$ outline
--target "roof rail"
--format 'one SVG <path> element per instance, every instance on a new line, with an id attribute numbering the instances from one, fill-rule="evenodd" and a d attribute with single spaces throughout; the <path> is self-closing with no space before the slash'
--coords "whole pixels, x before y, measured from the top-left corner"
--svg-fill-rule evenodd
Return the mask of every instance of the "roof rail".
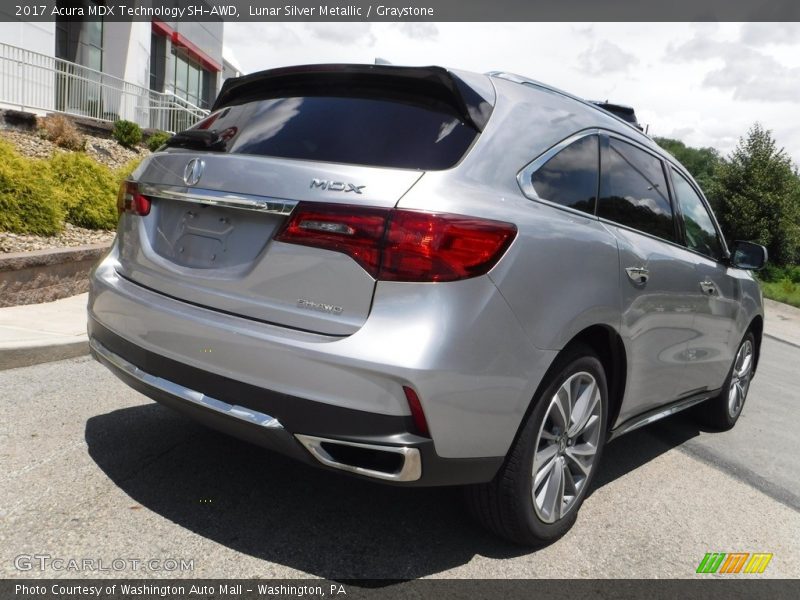
<path id="1" fill-rule="evenodd" d="M 653 139 L 640 128 L 626 121 L 617 115 L 603 108 L 592 102 L 576 96 L 570 93 L 542 82 L 512 73 L 501 71 L 491 71 L 484 74 L 489 77 L 494 77 L 507 80 L 514 83 L 532 85 L 566 97 L 599 111 L 611 117 L 649 139 Z"/>

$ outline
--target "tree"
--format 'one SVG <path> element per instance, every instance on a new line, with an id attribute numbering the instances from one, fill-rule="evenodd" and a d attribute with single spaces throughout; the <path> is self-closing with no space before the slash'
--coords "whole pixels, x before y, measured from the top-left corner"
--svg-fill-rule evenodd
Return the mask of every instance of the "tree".
<path id="1" fill-rule="evenodd" d="M 718 163 L 714 173 L 716 181 L 711 190 L 720 224 L 729 242 L 738 239 L 755 241 L 767 247 L 771 262 L 781 265 L 796 263 L 800 258 L 800 177 L 790 158 L 782 148 L 778 148 L 770 130 L 764 129 L 759 123 L 755 123 L 744 137 L 740 138 L 737 146 L 727 159 Z"/>
<path id="2" fill-rule="evenodd" d="M 656 143 L 676 158 L 689 172 L 707 196 L 712 192 L 715 179 L 715 171 L 721 160 L 718 150 L 710 147 L 698 148 L 690 147 L 678 140 L 660 137 L 655 137 Z"/>

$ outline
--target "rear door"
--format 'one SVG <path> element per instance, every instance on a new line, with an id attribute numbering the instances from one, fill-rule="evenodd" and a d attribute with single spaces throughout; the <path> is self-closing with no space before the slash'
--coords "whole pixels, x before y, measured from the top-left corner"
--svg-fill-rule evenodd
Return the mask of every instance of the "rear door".
<path id="1" fill-rule="evenodd" d="M 687 251 L 676 243 L 678 232 L 663 163 L 660 158 L 632 141 L 609 135 L 602 138 L 601 155 L 601 179 L 598 206 L 598 215 L 618 240 L 620 265 L 619 278 L 622 294 L 622 314 L 621 333 L 625 341 L 629 364 L 626 387 L 626 402 L 621 409 L 618 423 L 667 403 L 686 391 L 683 379 L 687 347 L 692 335 L 692 296 L 696 291 L 694 265 Z"/>
<path id="2" fill-rule="evenodd" d="M 174 136 L 167 151 L 154 155 L 136 174 L 139 192 L 152 202 L 147 216 L 126 215 L 121 222 L 119 274 L 144 287 L 200 306 L 276 324 L 331 335 L 348 335 L 359 329 L 369 314 L 375 283 L 358 243 L 363 234 L 380 239 L 386 214 L 426 171 L 451 168 L 472 146 L 491 110 L 470 110 L 486 100 L 443 69 L 422 69 L 325 66 L 291 70 L 284 69 L 226 82 L 212 114 L 189 131 Z M 289 216 L 300 208 L 312 216 L 299 224 L 300 234 L 327 236 L 326 249 L 278 240 Z M 340 221 L 352 206 L 362 215 L 344 226 Z M 363 219 L 363 207 L 375 207 L 375 220 Z"/>

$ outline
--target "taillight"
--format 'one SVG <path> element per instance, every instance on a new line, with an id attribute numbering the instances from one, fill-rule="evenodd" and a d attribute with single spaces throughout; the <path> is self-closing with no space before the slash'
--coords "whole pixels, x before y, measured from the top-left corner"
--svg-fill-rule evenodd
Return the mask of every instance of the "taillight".
<path id="1" fill-rule="evenodd" d="M 276 237 L 278 241 L 321 248 L 343 253 L 351 257 L 376 279 L 391 281 L 416 282 L 438 282 L 459 280 L 484 274 L 494 266 L 516 236 L 516 227 L 510 223 L 443 213 L 429 213 L 421 211 L 310 203 L 301 202 Z"/>
<path id="2" fill-rule="evenodd" d="M 335 205 L 308 203 L 299 203 L 283 230 L 275 237 L 278 241 L 315 247 L 343 253 L 351 257 L 375 278 L 380 265 L 380 249 L 389 210 L 376 208 L 362 208 L 346 205 Z"/>
<path id="3" fill-rule="evenodd" d="M 151 202 L 149 198 L 139 193 L 138 184 L 132 181 L 124 181 L 121 185 L 119 190 L 117 203 L 118 213 L 128 212 L 142 216 L 148 215 L 151 207 Z"/>
<path id="4" fill-rule="evenodd" d="M 454 281 L 484 274 L 494 266 L 515 236 L 517 227 L 508 223 L 449 214 L 435 214 L 415 211 L 395 210 L 392 215 L 385 242 L 379 279 L 395 281 Z"/>

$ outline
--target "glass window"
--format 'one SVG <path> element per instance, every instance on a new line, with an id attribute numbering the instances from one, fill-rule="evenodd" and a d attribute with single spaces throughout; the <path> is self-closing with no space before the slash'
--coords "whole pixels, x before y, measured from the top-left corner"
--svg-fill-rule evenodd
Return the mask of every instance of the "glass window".
<path id="1" fill-rule="evenodd" d="M 432 103 L 428 97 L 415 97 L 410 92 L 399 98 L 381 96 L 376 90 L 374 97 L 295 96 L 251 101 L 225 108 L 193 127 L 208 128 L 212 119 L 214 130 L 239 132 L 227 142 L 227 152 L 307 160 L 412 169 L 433 170 L 450 168 L 461 159 L 478 134 L 475 129 L 465 123 L 440 103 Z"/>
<path id="2" fill-rule="evenodd" d="M 188 80 L 188 63 L 180 57 L 176 56 L 175 61 L 175 94 L 185 98 L 186 96 Z"/>
<path id="3" fill-rule="evenodd" d="M 187 89 L 189 96 L 197 98 L 199 87 L 199 70 L 196 66 L 189 64 L 188 67 L 188 80 Z"/>
<path id="4" fill-rule="evenodd" d="M 588 213 L 594 214 L 597 193 L 599 149 L 597 136 L 587 136 L 575 142 L 555 155 L 532 175 L 532 184 L 538 196 L 545 200 Z"/>
<path id="5" fill-rule="evenodd" d="M 599 216 L 646 233 L 671 241 L 675 241 L 673 214 L 664 173 L 660 159 L 632 145 L 610 137 L 608 144 L 601 152 L 601 174 L 600 197 L 598 211 Z"/>
<path id="6" fill-rule="evenodd" d="M 673 169 L 673 181 L 676 196 L 682 211 L 686 242 L 688 248 L 718 260 L 722 255 L 722 247 L 712 220 L 700 196 L 685 178 Z"/>

